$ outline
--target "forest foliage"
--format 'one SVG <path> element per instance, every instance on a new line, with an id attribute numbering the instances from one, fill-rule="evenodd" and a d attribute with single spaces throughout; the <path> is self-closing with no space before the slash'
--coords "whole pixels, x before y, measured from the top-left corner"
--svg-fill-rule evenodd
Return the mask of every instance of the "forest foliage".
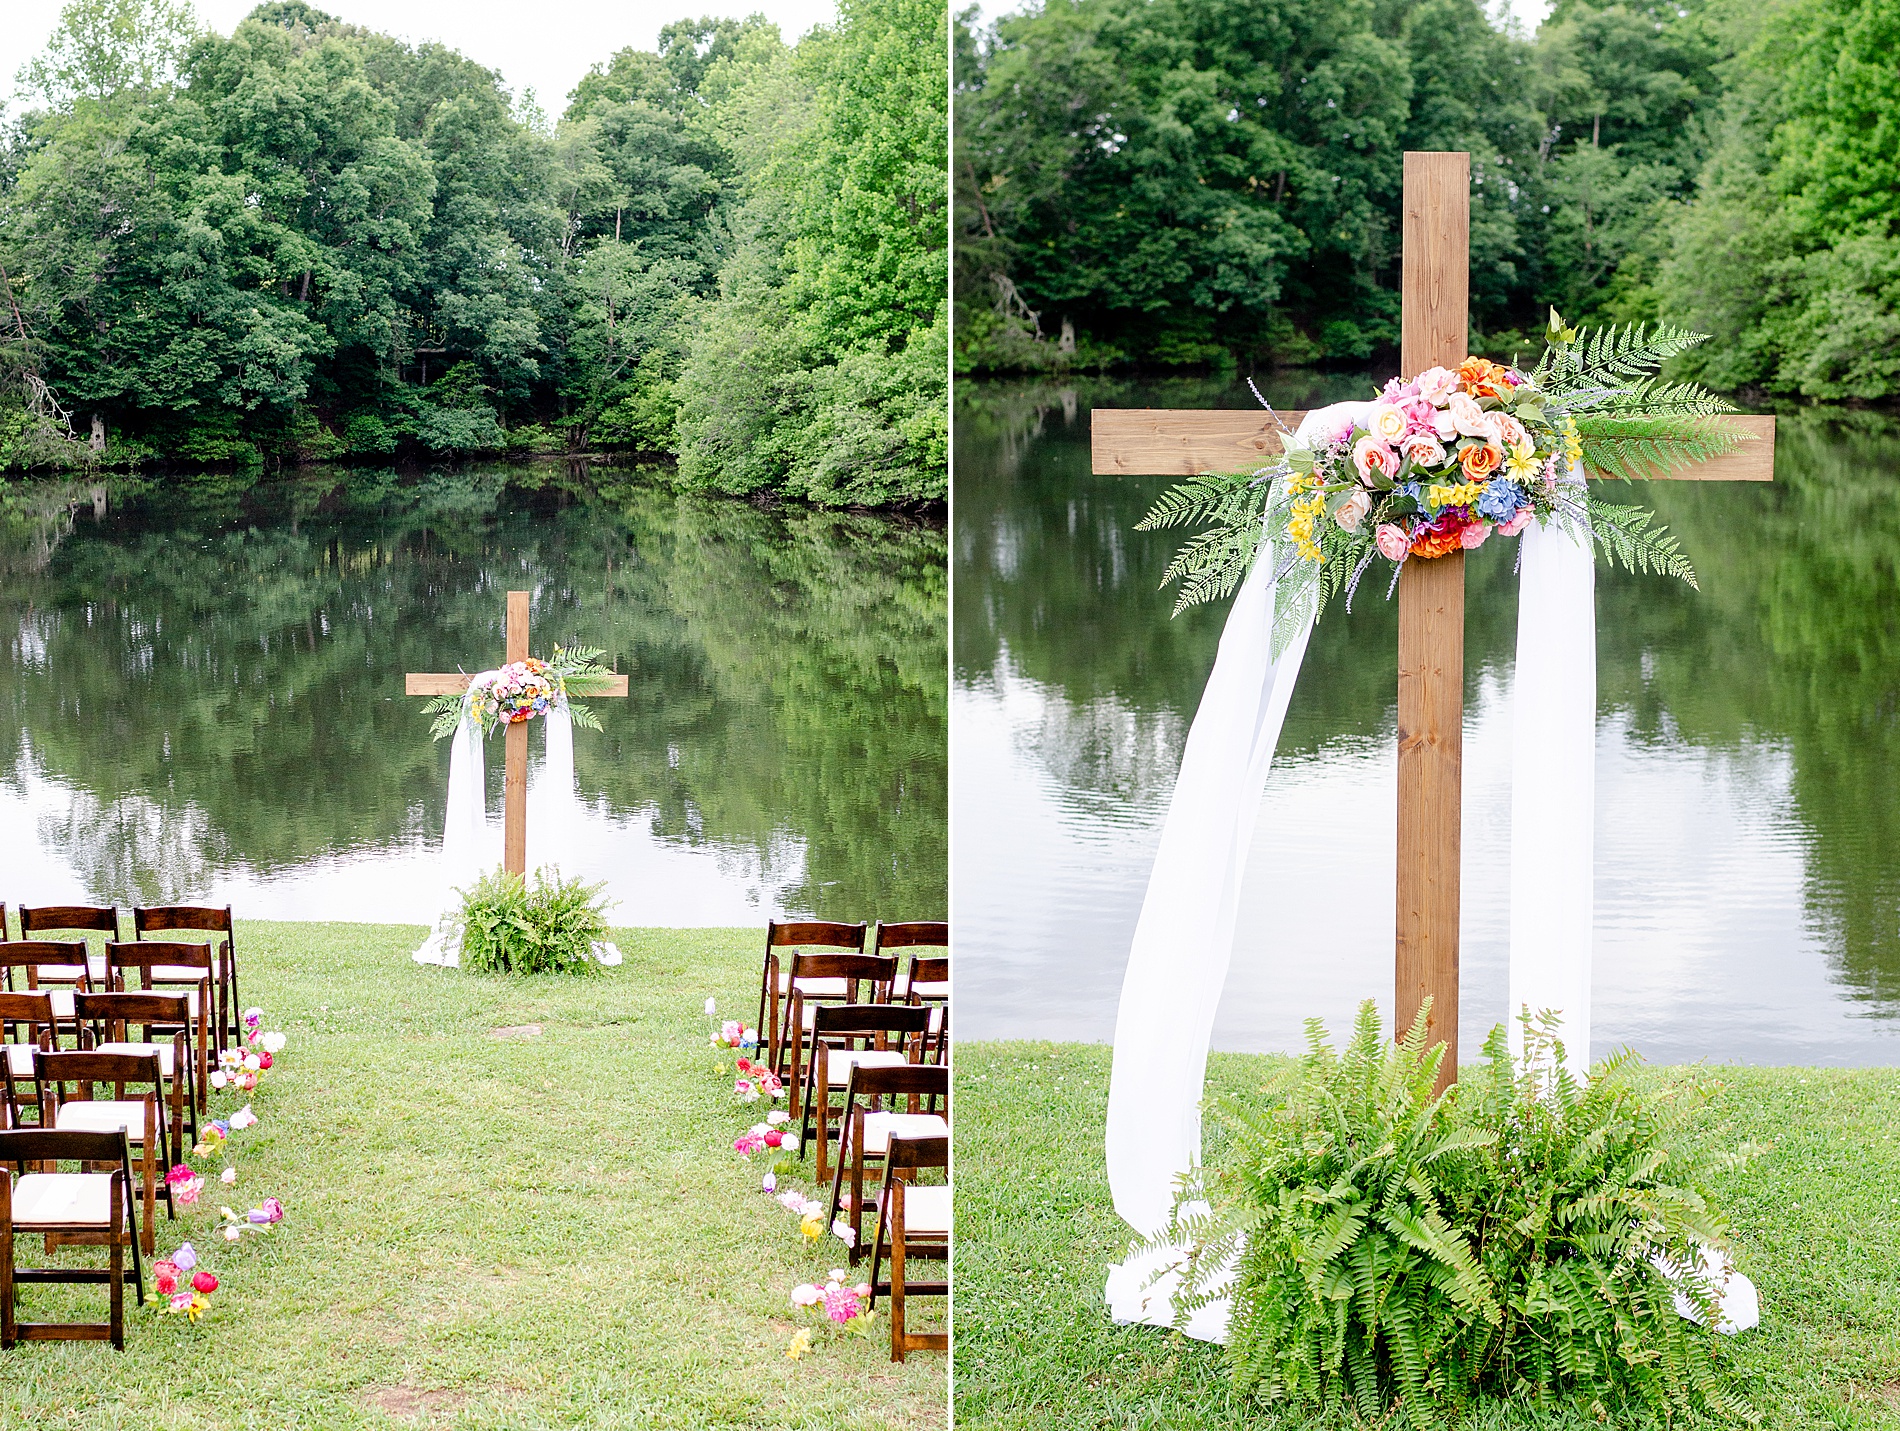
<path id="1" fill-rule="evenodd" d="M 1662 319 L 1714 335 L 1673 369 L 1715 385 L 1830 399 L 1879 399 L 1900 393 L 1900 103 L 1900 0 L 1559 0 L 1533 36 L 1489 21 L 1480 0 L 1044 0 L 977 32 L 971 11 L 957 22 L 957 360 L 962 370 L 1352 361 L 1397 355 L 1399 202 L 1405 149 L 1466 149 L 1472 154 L 1472 325 L 1474 349 L 1531 356 L 1548 306 L 1591 325 Z"/>
<path id="2" fill-rule="evenodd" d="M 841 0 L 838 20 L 789 46 L 764 18 L 679 21 L 661 29 L 657 51 L 621 50 L 592 68 L 556 120 L 493 73 L 440 44 L 410 45 L 292 0 L 260 4 L 228 37 L 201 29 L 184 0 L 72 0 L 50 47 L 19 75 L 22 97 L 0 142 L 0 467 L 163 458 L 195 464 L 614 450 L 674 456 L 681 487 L 735 493 L 773 491 L 833 506 L 940 499 L 946 484 L 947 269 L 944 9 L 932 0 Z"/>

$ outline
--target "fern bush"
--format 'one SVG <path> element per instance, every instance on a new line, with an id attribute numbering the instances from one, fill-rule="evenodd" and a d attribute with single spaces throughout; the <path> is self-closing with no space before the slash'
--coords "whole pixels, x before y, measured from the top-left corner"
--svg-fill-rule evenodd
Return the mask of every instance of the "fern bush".
<path id="1" fill-rule="evenodd" d="M 537 872 L 532 886 L 522 877 L 497 869 L 464 892 L 458 919 L 463 967 L 479 972 L 587 974 L 596 970 L 593 945 L 607 936 L 605 886 Z"/>
<path id="2" fill-rule="evenodd" d="M 1707 1411 L 1755 1419 L 1724 1384 L 1715 1337 L 1676 1313 L 1679 1292 L 1712 1324 L 1715 1294 L 1700 1280 L 1661 1269 L 1696 1267 L 1698 1245 L 1722 1246 L 1725 1231 L 1706 1190 L 1710 1174 L 1746 1155 L 1709 1159 L 1693 1152 L 1688 1132 L 1711 1087 L 1641 1081 L 1631 1054 L 1605 1059 L 1584 1082 L 1567 1075 L 1550 1023 L 1527 1024 L 1525 1056 L 1514 1062 L 1501 1025 L 1484 1044 L 1485 1063 L 1440 1097 L 1432 1093 L 1442 1048 L 1425 1051 L 1424 1014 L 1399 1044 L 1388 1044 L 1369 1000 L 1343 1053 L 1334 1053 L 1318 1020 L 1308 1022 L 1308 1051 L 1253 1100 L 1220 1100 L 1210 1111 L 1231 1136 L 1226 1151 L 1185 1181 L 1169 1239 L 1189 1247 L 1181 1315 L 1232 1292 L 1227 1359 L 1241 1389 L 1302 1410 L 1332 1410 L 1438 1428 L 1454 1423 L 1486 1396 L 1574 1407 L 1596 1417 Z"/>

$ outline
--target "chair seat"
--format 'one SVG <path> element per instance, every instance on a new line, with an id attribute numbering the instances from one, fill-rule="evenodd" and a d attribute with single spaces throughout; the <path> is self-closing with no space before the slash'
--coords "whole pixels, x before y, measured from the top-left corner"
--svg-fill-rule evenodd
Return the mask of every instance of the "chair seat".
<path id="1" fill-rule="evenodd" d="M 112 1175 L 99 1173 L 35 1174 L 21 1176 L 14 1185 L 12 1197 L 14 1230 L 18 1231 L 77 1226 L 111 1227 L 110 1198 Z"/>
<path id="2" fill-rule="evenodd" d="M 840 978 L 814 978 L 808 977 L 797 980 L 797 988 L 807 996 L 843 998 L 847 992 L 847 980 Z M 792 978 L 789 968 L 782 966 L 779 972 L 779 993 L 788 997 L 792 990 Z"/>
<path id="3" fill-rule="evenodd" d="M 34 1060 L 35 1046 L 31 1044 L 9 1043 L 4 1045 L 7 1061 L 14 1077 L 31 1080 L 34 1076 Z"/>
<path id="4" fill-rule="evenodd" d="M 144 1102 L 95 1100 L 91 1101 L 69 1101 L 56 1110 L 55 1129 L 94 1132 L 115 1132 L 123 1128 L 132 1144 L 143 1144 L 145 1129 L 145 1106 Z"/>
<path id="5" fill-rule="evenodd" d="M 174 1075 L 175 1049 L 173 1044 L 158 1042 L 106 1042 L 98 1045 L 96 1051 L 102 1053 L 157 1054 L 161 1073 L 168 1078 Z"/>
<path id="6" fill-rule="evenodd" d="M 921 999 L 937 1001 L 949 999 L 951 990 L 950 985 L 947 981 L 919 981 L 914 984 L 910 981 L 909 975 L 901 976 L 895 983 L 893 997 L 900 1000 L 909 998 L 913 993 Z"/>
<path id="7" fill-rule="evenodd" d="M 211 976 L 204 971 L 186 966 L 152 966 L 149 972 L 154 986 L 183 986 L 181 990 L 169 990 L 155 987 L 151 992 L 171 992 L 182 991 L 187 998 L 189 1016 L 195 1020 L 198 1016 L 200 991 Z M 127 977 L 127 988 L 132 989 L 132 979 Z"/>
<path id="8" fill-rule="evenodd" d="M 949 1237 L 951 1230 L 952 1206 L 952 1187 L 946 1186 L 906 1186 L 904 1194 L 904 1219 L 906 1239 L 921 1238 L 929 1239 Z"/>
<path id="9" fill-rule="evenodd" d="M 874 1111 L 866 1114 L 864 1121 L 864 1149 L 866 1156 L 883 1156 L 887 1151 L 891 1137 L 947 1137 L 949 1133 L 948 1121 L 940 1115 Z"/>
<path id="10" fill-rule="evenodd" d="M 42 964 L 34 966 L 34 972 L 40 984 L 53 983 L 76 983 L 89 975 L 89 966 L 73 965 Z"/>
<path id="11" fill-rule="evenodd" d="M 901 1067 L 910 1062 L 903 1052 L 894 1050 L 829 1050 L 827 1056 L 828 1083 L 834 1088 L 848 1087 L 851 1068 L 855 1066 L 872 1067 Z"/>
<path id="12" fill-rule="evenodd" d="M 53 1014 L 57 1018 L 70 1019 L 74 1017 L 74 990 L 69 987 L 59 987 L 41 991 L 48 993 Z"/>

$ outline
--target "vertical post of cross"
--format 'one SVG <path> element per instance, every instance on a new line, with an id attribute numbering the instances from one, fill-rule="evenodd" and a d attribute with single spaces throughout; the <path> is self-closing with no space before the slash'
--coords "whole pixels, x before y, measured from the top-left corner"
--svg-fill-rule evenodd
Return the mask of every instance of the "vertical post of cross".
<path id="1" fill-rule="evenodd" d="M 1397 845 L 1395 977 L 1397 1032 L 1408 1030 L 1427 996 L 1433 1001 L 1428 1023 L 1429 1042 L 1446 1046 L 1439 1077 L 1441 1090 L 1456 1077 L 1458 1038 L 1464 561 L 1462 551 L 1433 559 L 1409 559 L 1402 566 L 1399 587 Z M 1455 152 L 1409 152 L 1404 155 L 1402 251 L 1402 374 L 1409 377 L 1431 366 L 1455 367 L 1467 354 L 1469 258 L 1469 155 Z"/>
<path id="2" fill-rule="evenodd" d="M 506 871 L 518 875 L 526 875 L 526 804 L 528 723 L 524 721 L 508 725 L 505 734 L 504 814 L 504 860 Z M 513 663 L 527 659 L 529 652 L 529 613 L 530 593 L 526 591 L 509 591 L 506 598 L 506 662 Z"/>

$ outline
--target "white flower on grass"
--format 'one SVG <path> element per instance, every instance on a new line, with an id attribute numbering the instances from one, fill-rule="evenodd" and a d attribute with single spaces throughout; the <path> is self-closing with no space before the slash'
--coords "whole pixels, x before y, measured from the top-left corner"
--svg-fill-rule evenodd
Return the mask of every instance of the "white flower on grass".
<path id="1" fill-rule="evenodd" d="M 767 1121 L 774 1126 L 788 1122 L 790 1117 L 787 1111 L 779 1109 L 773 1109 L 767 1115 Z"/>
<path id="2" fill-rule="evenodd" d="M 249 1127 L 257 1123 L 258 1119 L 248 1103 L 230 1117 L 229 1123 L 233 1130 L 241 1130 Z"/>
<path id="3" fill-rule="evenodd" d="M 227 1167 L 220 1173 L 220 1181 L 227 1186 L 235 1185 L 237 1177 L 237 1170 L 233 1167 Z"/>
<path id="4" fill-rule="evenodd" d="M 789 1154 L 798 1152 L 800 1141 L 797 1135 L 788 1132 L 784 1134 L 781 1146 L 782 1151 Z"/>
<path id="5" fill-rule="evenodd" d="M 275 1055 L 283 1050 L 287 1042 L 287 1037 L 283 1032 L 271 1031 L 262 1035 L 261 1042 L 265 1051 Z"/>
<path id="6" fill-rule="evenodd" d="M 228 1082 L 228 1076 L 222 1069 L 212 1071 L 209 1076 L 209 1081 L 212 1088 L 222 1090 Z"/>
<path id="7" fill-rule="evenodd" d="M 704 1009 L 705 1015 L 710 1018 L 716 1016 L 716 998 L 709 997 L 705 1002 Z"/>

